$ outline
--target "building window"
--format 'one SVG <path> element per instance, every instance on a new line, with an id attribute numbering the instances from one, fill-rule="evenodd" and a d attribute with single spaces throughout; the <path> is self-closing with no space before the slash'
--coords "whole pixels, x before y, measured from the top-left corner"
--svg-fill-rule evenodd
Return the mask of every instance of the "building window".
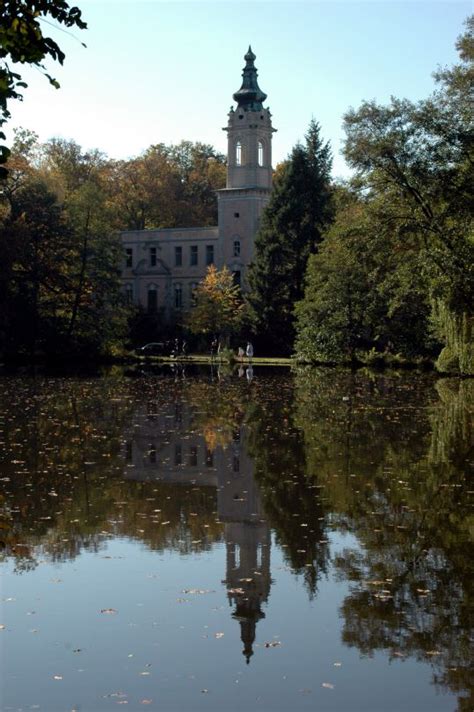
<path id="1" fill-rule="evenodd" d="M 128 461 L 132 461 L 133 457 L 133 442 L 131 441 L 127 441 L 126 444 L 125 459 Z"/>
<path id="2" fill-rule="evenodd" d="M 133 249 L 128 247 L 125 251 L 126 267 L 129 268 L 133 267 Z"/>
<path id="3" fill-rule="evenodd" d="M 240 287 L 241 285 L 241 271 L 239 270 L 235 271 L 233 271 L 233 274 L 234 284 Z"/>
<path id="4" fill-rule="evenodd" d="M 214 263 L 214 245 L 206 245 L 206 265 L 210 265 Z"/>
<path id="5" fill-rule="evenodd" d="M 235 240 L 233 243 L 233 256 L 235 257 L 239 257 L 240 255 L 240 242 L 239 240 Z"/>
<path id="6" fill-rule="evenodd" d="M 175 249 L 175 266 L 179 267 L 182 266 L 182 247 L 180 246 L 176 246 Z"/>
<path id="7" fill-rule="evenodd" d="M 133 285 L 129 284 L 128 283 L 125 287 L 125 301 L 127 305 L 131 305 L 133 302 Z"/>
<path id="8" fill-rule="evenodd" d="M 176 444 L 175 446 L 174 461 L 175 466 L 180 466 L 182 463 L 182 445 L 180 444 Z"/>
<path id="9" fill-rule="evenodd" d="M 192 467 L 196 467 L 198 463 L 197 462 L 197 456 L 198 450 L 197 446 L 191 446 L 189 456 L 189 466 Z"/>
<path id="10" fill-rule="evenodd" d="M 242 166 L 242 146 L 240 141 L 239 140 L 236 144 L 235 151 L 235 155 L 236 165 L 240 166 L 241 164 Z"/>
<path id="11" fill-rule="evenodd" d="M 154 443 L 150 443 L 149 448 L 149 462 L 153 464 L 156 463 L 157 459 L 157 451 L 156 446 Z"/>
<path id="12" fill-rule="evenodd" d="M 213 467 L 214 463 L 214 459 L 213 452 L 207 448 L 206 447 L 205 456 L 205 463 L 206 467 Z"/>
<path id="13" fill-rule="evenodd" d="M 157 248 L 155 247 L 151 247 L 149 252 L 150 254 L 150 265 L 151 267 L 155 267 L 157 263 Z"/>
<path id="14" fill-rule="evenodd" d="M 191 245 L 190 248 L 190 266 L 194 266 L 198 265 L 198 246 L 196 245 Z"/>
<path id="15" fill-rule="evenodd" d="M 263 167 L 264 163 L 264 146 L 262 141 L 258 141 L 258 165 Z"/>
<path id="16" fill-rule="evenodd" d="M 176 309 L 181 309 L 182 307 L 182 285 L 178 283 L 174 285 L 174 305 Z"/>
<path id="17" fill-rule="evenodd" d="M 238 212 L 234 212 L 234 216 L 235 218 L 239 218 L 240 217 L 240 213 Z"/>
<path id="18" fill-rule="evenodd" d="M 196 303 L 196 290 L 198 286 L 199 285 L 195 282 L 191 282 L 189 286 L 189 295 L 190 303 L 193 307 Z"/>
<path id="19" fill-rule="evenodd" d="M 156 287 L 149 287 L 147 295 L 147 309 L 149 313 L 153 313 L 157 311 L 158 301 L 157 295 L 157 291 Z"/>

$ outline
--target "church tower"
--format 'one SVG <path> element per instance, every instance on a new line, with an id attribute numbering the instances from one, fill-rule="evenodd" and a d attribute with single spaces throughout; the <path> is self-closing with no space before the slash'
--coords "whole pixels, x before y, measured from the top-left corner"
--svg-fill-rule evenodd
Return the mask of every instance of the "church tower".
<path id="1" fill-rule="evenodd" d="M 245 57 L 246 64 L 242 72 L 243 79 L 241 88 L 232 96 L 237 103 L 237 108 L 231 107 L 228 117 L 228 125 L 224 129 L 228 137 L 227 168 L 227 179 L 226 188 L 218 191 L 218 216 L 221 265 L 225 265 L 234 273 L 235 279 L 245 290 L 246 284 L 246 270 L 253 257 L 254 237 L 258 228 L 260 216 L 269 199 L 272 183 L 271 146 L 273 129 L 270 110 L 262 106 L 267 96 L 258 86 L 257 71 L 254 62 L 256 57 L 250 47 Z"/>

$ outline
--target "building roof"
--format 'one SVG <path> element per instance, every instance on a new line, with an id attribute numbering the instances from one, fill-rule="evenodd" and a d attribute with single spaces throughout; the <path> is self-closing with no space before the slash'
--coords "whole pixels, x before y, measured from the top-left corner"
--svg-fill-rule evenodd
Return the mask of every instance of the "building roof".
<path id="1" fill-rule="evenodd" d="M 257 78 L 258 73 L 254 63 L 256 56 L 252 51 L 250 45 L 248 51 L 244 57 L 246 63 L 242 73 L 243 80 L 241 88 L 233 95 L 234 100 L 238 103 L 238 109 L 246 111 L 259 111 L 263 109 L 262 103 L 268 96 L 259 88 Z"/>

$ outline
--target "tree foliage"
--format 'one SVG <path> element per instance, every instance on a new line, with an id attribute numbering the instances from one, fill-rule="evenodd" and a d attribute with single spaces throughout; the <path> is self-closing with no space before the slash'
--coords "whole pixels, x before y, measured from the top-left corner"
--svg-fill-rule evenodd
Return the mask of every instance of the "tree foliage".
<path id="1" fill-rule="evenodd" d="M 225 267 L 220 271 L 212 264 L 208 269 L 205 277 L 198 285 L 194 293 L 195 304 L 187 317 L 187 324 L 191 332 L 195 334 L 208 334 L 226 339 L 239 330 L 242 326 L 245 310 L 245 306 L 241 298 L 240 289 L 234 282 L 231 272 Z"/>
<path id="2" fill-rule="evenodd" d="M 305 271 L 309 255 L 315 252 L 325 230 L 332 218 L 330 175 L 332 160 L 329 144 L 322 141 L 318 124 L 313 120 L 310 125 L 303 145 L 297 144 L 276 176 L 269 204 L 263 213 L 261 225 L 255 240 L 255 256 L 249 272 L 250 292 L 248 298 L 255 329 L 262 347 L 285 353 L 291 351 L 294 335 L 294 322 L 293 311 L 294 303 L 302 297 Z"/>
<path id="3" fill-rule="evenodd" d="M 304 299 L 296 305 L 297 327 L 296 351 L 300 359 L 308 361 L 334 362 L 364 359 L 367 352 L 397 354 L 405 358 L 430 355 L 434 346 L 430 333 L 430 307 L 427 295 L 427 281 L 424 277 L 416 236 L 405 233 L 402 241 L 393 226 L 390 209 L 385 201 L 366 201 L 342 186 L 338 191 L 338 207 L 335 222 L 327 233 L 318 253 L 310 257 L 307 270 L 307 283 Z"/>
<path id="4" fill-rule="evenodd" d="M 76 27 L 84 30 L 87 26 L 83 20 L 81 11 L 76 7 L 72 7 L 64 0 L 5 0 L 0 5 L 0 129 L 10 116 L 9 103 L 12 99 L 22 99 L 21 90 L 27 87 L 20 74 L 12 69 L 9 62 L 16 64 L 28 64 L 37 68 L 44 74 L 52 85 L 58 88 L 60 84 L 46 71 L 43 60 L 49 57 L 62 64 L 66 56 L 54 39 L 43 34 L 44 26 L 41 21 L 48 18 L 65 27 Z M 0 145 L 0 163 L 5 164 L 10 153 L 6 146 Z M 0 179 L 6 177 L 6 169 L 0 165 Z M 0 139 L 5 140 L 5 135 L 0 130 Z"/>
<path id="5" fill-rule="evenodd" d="M 474 372 L 473 322 L 474 286 L 474 262 L 472 186 L 474 179 L 473 131 L 471 93 L 474 70 L 473 31 L 474 23 L 471 17 L 467 22 L 467 31 L 457 42 L 461 61 L 455 68 L 439 70 L 435 76 L 439 88 L 432 96 L 418 103 L 392 98 L 388 107 L 365 101 L 358 110 L 350 109 L 345 116 L 346 141 L 344 153 L 349 164 L 356 172 L 354 184 L 360 193 L 359 212 L 363 205 L 363 217 L 349 218 L 345 206 L 337 217 L 335 227 L 326 235 L 326 243 L 320 254 L 309 262 L 306 297 L 298 308 L 298 352 L 304 357 L 333 356 L 328 360 L 338 360 L 354 352 L 356 347 L 423 355 L 432 341 L 427 310 L 429 305 L 435 335 L 445 347 L 438 361 L 439 367 L 447 371 Z M 354 312 L 356 294 L 360 316 Z M 403 338 L 403 324 L 408 336 Z"/>
<path id="6" fill-rule="evenodd" d="M 204 226 L 217 224 L 217 207 L 214 192 L 225 185 L 225 160 L 223 155 L 218 153 L 209 145 L 184 141 L 177 145 L 156 144 L 151 146 L 140 156 L 127 160 L 114 162 L 112 168 L 111 183 L 117 218 L 120 228 L 133 230 L 185 226 Z"/>
<path id="7" fill-rule="evenodd" d="M 39 147 L 35 136 L 24 131 L 19 133 L 13 147 L 2 202 L 2 216 L 0 220 L 0 242 L 5 260 L 0 289 L 2 322 L 0 328 L 0 350 L 7 354 L 26 352 L 33 356 L 38 353 L 63 354 L 85 352 L 99 354 L 108 352 L 124 337 L 126 311 L 121 303 L 118 265 L 121 253 L 119 241 L 113 230 L 113 211 L 110 207 L 104 177 L 105 159 L 97 152 L 85 153 L 73 142 L 52 142 L 45 147 Z"/>

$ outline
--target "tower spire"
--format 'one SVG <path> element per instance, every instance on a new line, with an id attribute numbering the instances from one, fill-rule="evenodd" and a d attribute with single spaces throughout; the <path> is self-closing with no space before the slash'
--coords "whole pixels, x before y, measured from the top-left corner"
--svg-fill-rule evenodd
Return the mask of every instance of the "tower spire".
<path id="1" fill-rule="evenodd" d="M 238 103 L 238 108 L 247 111 L 261 111 L 263 103 L 268 96 L 259 88 L 257 78 L 258 73 L 254 63 L 256 56 L 252 51 L 250 44 L 248 50 L 244 57 L 246 64 L 243 70 L 242 75 L 243 79 L 241 88 L 237 92 L 233 94 L 233 99 Z"/>

